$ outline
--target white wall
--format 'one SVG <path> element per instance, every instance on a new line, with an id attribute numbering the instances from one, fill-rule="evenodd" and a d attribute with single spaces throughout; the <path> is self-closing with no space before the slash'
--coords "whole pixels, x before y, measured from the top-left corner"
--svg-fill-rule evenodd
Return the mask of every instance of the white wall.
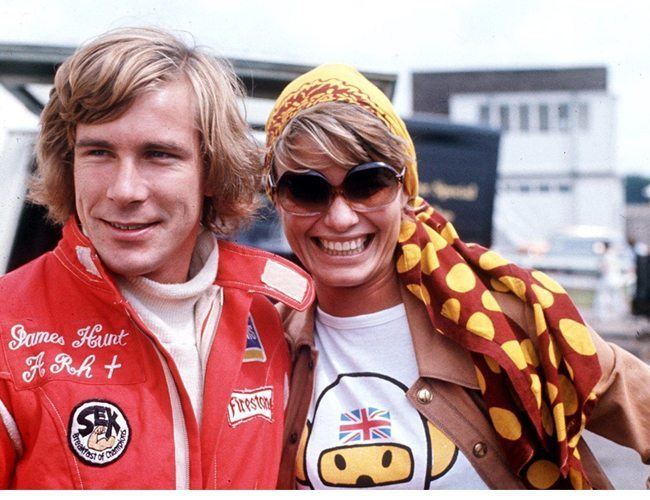
<path id="1" fill-rule="evenodd" d="M 609 178 L 581 178 L 576 184 L 574 197 L 576 224 L 603 225 L 616 229 L 623 237 L 625 229 L 625 212 L 624 189 L 622 179 L 615 177 Z"/>
<path id="2" fill-rule="evenodd" d="M 495 227 L 495 245 L 500 247 L 513 245 L 517 247 L 526 246 L 546 239 L 573 218 L 573 196 L 571 192 L 561 192 L 557 189 L 550 192 L 542 192 L 538 190 L 527 192 L 514 190 L 508 191 L 498 189 L 496 199 L 493 219 Z M 501 240 L 502 236 L 506 236 L 506 241 Z M 527 185 L 536 184 L 527 181 Z"/>
<path id="3" fill-rule="evenodd" d="M 479 109 L 482 104 L 490 107 L 490 126 L 500 129 L 499 110 L 500 105 L 508 105 L 511 129 L 502 133 L 502 144 L 499 162 L 499 171 L 504 175 L 525 173 L 610 172 L 614 170 L 614 98 L 603 92 L 586 91 L 582 92 L 529 92 L 478 94 L 457 94 L 450 98 L 450 117 L 453 122 L 479 125 Z M 559 130 L 559 112 L 557 107 L 561 104 L 569 104 L 569 131 Z M 529 108 L 529 131 L 519 131 L 519 104 L 526 104 Z M 539 131 L 539 104 L 548 104 L 549 116 L 549 131 Z M 578 122 L 579 108 L 583 103 L 588 107 L 588 128 L 583 130 Z"/>
<path id="4" fill-rule="evenodd" d="M 480 106 L 488 106 L 490 111 L 489 125 L 494 128 L 501 128 L 500 106 L 508 106 L 510 125 L 509 130 L 503 130 L 498 164 L 499 180 L 495 202 L 495 245 L 521 245 L 545 239 L 565 226 L 579 224 L 604 225 L 622 233 L 625 226 L 623 217 L 624 205 L 623 185 L 615 170 L 615 98 L 602 91 L 584 91 L 580 92 L 524 92 L 477 94 L 457 94 L 450 98 L 450 119 L 455 122 L 474 125 L 480 125 Z M 519 107 L 522 103 L 529 106 L 529 131 L 520 130 Z M 542 103 L 548 105 L 548 130 L 540 130 L 539 107 Z M 568 104 L 568 118 L 566 129 L 562 130 L 559 109 L 560 104 Z M 580 121 L 581 106 L 587 106 L 587 125 Z"/>

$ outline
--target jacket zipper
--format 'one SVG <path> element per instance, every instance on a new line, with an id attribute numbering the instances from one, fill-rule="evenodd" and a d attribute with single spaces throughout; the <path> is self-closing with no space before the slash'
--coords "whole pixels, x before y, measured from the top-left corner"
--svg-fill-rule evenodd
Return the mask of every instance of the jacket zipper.
<path id="1" fill-rule="evenodd" d="M 174 442 L 175 472 L 176 489 L 190 489 L 190 456 L 189 441 L 186 422 L 184 417 L 182 405 L 177 387 L 165 358 L 151 337 L 155 337 L 146 327 L 141 321 L 136 313 L 122 295 L 113 281 L 109 279 L 100 271 L 100 275 L 109 285 L 118 299 L 118 303 L 123 307 L 128 317 L 131 321 L 149 341 L 157 354 L 162 365 L 172 409 L 172 415 Z M 104 268 L 98 256 L 93 252 L 91 259 L 98 270 Z M 182 453 L 180 453 L 176 434 L 177 430 L 180 434 L 180 439 L 182 447 Z M 178 461 L 184 462 L 184 467 L 179 478 Z"/>
<path id="2" fill-rule="evenodd" d="M 214 322 L 214 326 L 211 331 L 211 337 L 205 353 L 206 353 L 205 362 L 202 368 L 202 373 L 204 382 L 204 391 L 205 389 L 205 376 L 207 368 L 208 359 L 211 352 L 213 343 L 216 336 L 220 321 L 221 315 L 223 310 L 224 296 L 223 290 L 220 286 L 217 292 L 217 296 L 214 302 L 218 301 L 219 306 L 216 318 Z M 216 489 L 217 479 L 217 464 L 215 462 L 214 480 Z M 203 360 L 203 343 L 201 338 L 201 357 Z M 201 426 L 202 424 L 202 418 L 201 420 Z"/>
<path id="3" fill-rule="evenodd" d="M 174 433 L 175 455 L 176 461 L 175 465 L 176 473 L 176 489 L 189 489 L 190 463 L 189 442 L 186 424 L 182 406 L 178 390 L 166 361 L 154 344 L 154 347 L 163 367 L 172 409 L 172 417 L 174 428 Z M 179 430 L 183 453 L 178 456 L 178 447 L 176 431 Z M 181 463 L 183 474 L 180 478 L 178 472 L 179 460 Z"/>
<path id="4" fill-rule="evenodd" d="M 203 363 L 202 372 L 205 384 L 205 375 L 207 368 L 207 363 L 210 352 L 211 352 L 215 337 L 218 329 L 222 311 L 223 309 L 223 289 L 220 288 L 217 292 L 217 297 L 215 297 L 215 303 L 217 300 L 219 305 L 216 318 L 214 323 L 214 327 L 212 330 L 211 336 L 208 347 L 203 352 L 203 347 L 201 344 L 201 354 L 203 360 L 203 354 L 206 353 L 205 363 Z"/>
<path id="5" fill-rule="evenodd" d="M 172 416 L 175 454 L 175 471 L 176 489 L 189 489 L 190 465 L 190 457 L 188 433 L 178 389 L 172 375 L 166 360 L 155 343 L 143 330 L 133 315 L 127 303 L 122 303 L 128 315 L 131 320 L 152 345 L 162 365 L 172 409 Z M 179 477 L 179 462 L 181 462 L 183 474 Z M 180 452 L 179 445 L 182 445 L 182 452 Z M 177 430 L 180 435 L 177 441 Z"/>

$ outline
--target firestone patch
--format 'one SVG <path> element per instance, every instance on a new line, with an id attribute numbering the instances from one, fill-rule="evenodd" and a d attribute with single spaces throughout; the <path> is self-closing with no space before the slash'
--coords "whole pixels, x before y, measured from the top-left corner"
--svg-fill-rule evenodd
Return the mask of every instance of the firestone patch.
<path id="1" fill-rule="evenodd" d="M 252 390 L 237 390 L 232 392 L 228 407 L 228 420 L 230 426 L 235 427 L 254 418 L 260 418 L 269 422 L 273 422 L 273 387 L 267 386 Z"/>

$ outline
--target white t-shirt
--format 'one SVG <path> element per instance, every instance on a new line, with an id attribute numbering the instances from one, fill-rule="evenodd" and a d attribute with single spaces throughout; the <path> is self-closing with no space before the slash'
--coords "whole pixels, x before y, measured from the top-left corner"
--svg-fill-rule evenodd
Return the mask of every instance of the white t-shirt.
<path id="1" fill-rule="evenodd" d="M 315 376 L 314 393 L 308 416 L 306 441 L 298 456 L 297 478 L 300 488 L 355 488 L 370 487 L 386 489 L 483 489 L 487 487 L 465 457 L 445 435 L 426 421 L 408 401 L 405 393 L 419 376 L 404 305 L 400 305 L 371 314 L 353 317 L 334 317 L 318 309 L 316 313 L 315 340 L 319 355 Z"/>

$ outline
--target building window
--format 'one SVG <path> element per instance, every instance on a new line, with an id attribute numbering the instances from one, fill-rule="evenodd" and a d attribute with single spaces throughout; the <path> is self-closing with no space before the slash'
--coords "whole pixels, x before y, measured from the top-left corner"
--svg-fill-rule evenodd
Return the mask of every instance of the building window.
<path id="1" fill-rule="evenodd" d="M 581 130 L 585 131 L 589 129 L 589 108 L 588 104 L 583 102 L 579 104 L 578 109 L 578 125 Z"/>
<path id="2" fill-rule="evenodd" d="M 528 131 L 530 127 L 529 112 L 529 106 L 526 104 L 519 104 L 519 127 L 521 131 Z"/>
<path id="3" fill-rule="evenodd" d="M 539 131 L 549 131 L 549 108 L 547 104 L 540 104 L 538 109 L 539 111 Z"/>
<path id="4" fill-rule="evenodd" d="M 571 190 L 571 186 L 567 184 L 560 184 L 559 189 L 559 191 L 564 193 L 572 191 Z"/>
<path id="5" fill-rule="evenodd" d="M 522 192 L 530 192 L 531 190 L 531 186 L 526 184 L 523 184 L 519 186 L 519 190 Z"/>
<path id="6" fill-rule="evenodd" d="M 509 107 L 506 105 L 500 105 L 499 108 L 500 126 L 502 130 L 507 131 L 510 129 L 510 122 Z"/>
<path id="7" fill-rule="evenodd" d="M 569 130 L 569 105 L 565 103 L 558 106 L 558 127 L 560 131 L 565 131 Z"/>
<path id="8" fill-rule="evenodd" d="M 551 187 L 547 184 L 541 184 L 539 187 L 540 192 L 549 192 L 551 191 Z"/>
<path id="9" fill-rule="evenodd" d="M 481 125 L 488 126 L 490 125 L 490 109 L 488 105 L 481 105 L 479 109 L 479 122 Z"/>

